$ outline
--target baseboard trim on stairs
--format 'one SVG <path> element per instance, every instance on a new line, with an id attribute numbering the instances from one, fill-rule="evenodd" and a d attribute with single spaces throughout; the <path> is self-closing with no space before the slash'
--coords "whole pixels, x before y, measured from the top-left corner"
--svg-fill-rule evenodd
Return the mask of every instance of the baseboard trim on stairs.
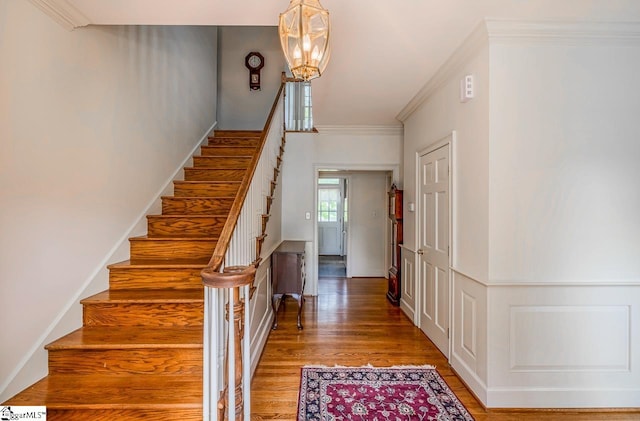
<path id="1" fill-rule="evenodd" d="M 7 379 L 0 387 L 0 403 L 12 396 L 4 396 L 4 394 L 14 382 L 18 381 L 21 371 L 35 358 L 38 351 L 42 351 L 45 359 L 47 354 L 44 348 L 57 327 L 66 317 L 72 313 L 72 308 L 79 303 L 80 299 L 87 294 L 87 291 L 97 279 L 101 272 L 106 270 L 107 264 L 116 263 L 111 261 L 122 247 L 126 247 L 127 253 L 129 248 L 129 237 L 135 235 L 136 230 L 141 224 L 146 227 L 146 217 L 155 206 L 159 206 L 161 198 L 172 185 L 173 181 L 179 179 L 180 173 L 199 148 L 207 142 L 209 136 L 218 124 L 215 120 L 176 169 L 154 196 L 153 198 L 121 237 L 108 252 L 104 258 L 91 273 L 87 279 L 51 323 L 10 374 Z M 45 370 L 38 378 L 25 379 L 24 385 L 18 385 L 17 390 L 21 390 L 25 388 L 47 374 Z M 83 322 L 79 319 L 76 328 L 80 328 Z"/>

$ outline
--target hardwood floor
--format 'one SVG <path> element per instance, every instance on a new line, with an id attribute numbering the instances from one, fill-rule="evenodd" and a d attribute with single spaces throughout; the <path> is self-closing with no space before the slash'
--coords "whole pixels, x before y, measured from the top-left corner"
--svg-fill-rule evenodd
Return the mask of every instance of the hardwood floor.
<path id="1" fill-rule="evenodd" d="M 490 420 L 512 421 L 531 420 L 595 421 L 600 420 L 640 420 L 640 412 L 595 412 L 535 410 L 531 411 L 485 411 L 450 368 L 445 358 L 420 330 L 413 325 L 399 308 L 391 305 L 386 299 L 386 280 L 381 278 L 320 279 L 318 297 L 307 297 L 303 309 L 303 331 L 296 329 L 297 304 L 290 297 L 280 308 L 278 329 L 271 332 L 252 383 L 252 420 L 295 420 L 301 367 L 310 364 L 357 366 L 369 364 L 379 366 L 433 364 L 451 388 L 477 421 Z"/>

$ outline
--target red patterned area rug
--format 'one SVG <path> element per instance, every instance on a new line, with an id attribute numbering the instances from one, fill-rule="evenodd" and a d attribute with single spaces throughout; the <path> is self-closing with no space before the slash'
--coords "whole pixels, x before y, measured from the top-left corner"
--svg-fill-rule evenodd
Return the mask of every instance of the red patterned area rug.
<path id="1" fill-rule="evenodd" d="M 315 420 L 330 421 L 341 420 L 394 421 L 406 420 L 472 421 L 473 418 L 432 366 L 409 366 L 385 368 L 363 367 L 325 367 L 309 366 L 302 368 L 301 384 L 298 405 L 298 421 Z"/>

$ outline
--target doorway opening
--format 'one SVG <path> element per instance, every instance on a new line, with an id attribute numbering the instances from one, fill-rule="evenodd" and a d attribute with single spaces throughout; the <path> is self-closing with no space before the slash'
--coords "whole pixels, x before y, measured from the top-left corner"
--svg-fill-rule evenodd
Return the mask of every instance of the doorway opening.
<path id="1" fill-rule="evenodd" d="M 319 278 L 330 277 L 347 277 L 347 246 L 348 224 L 348 178 L 332 176 L 319 176 L 317 191 L 318 202 L 317 211 L 318 237 L 318 274 Z"/>

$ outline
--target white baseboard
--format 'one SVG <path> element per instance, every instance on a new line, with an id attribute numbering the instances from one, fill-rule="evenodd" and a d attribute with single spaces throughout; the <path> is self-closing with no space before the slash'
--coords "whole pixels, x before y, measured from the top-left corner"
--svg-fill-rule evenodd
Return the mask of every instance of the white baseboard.
<path id="1" fill-rule="evenodd" d="M 400 301 L 400 309 L 402 310 L 412 323 L 414 323 L 415 317 L 415 309 L 413 308 L 405 301 L 401 298 Z"/>
<path id="2" fill-rule="evenodd" d="M 450 362 L 451 366 L 466 385 L 472 392 L 482 403 L 483 405 L 487 406 L 487 387 L 484 381 L 480 378 L 477 375 L 462 359 L 457 356 L 453 350 L 451 351 Z"/>
<path id="3" fill-rule="evenodd" d="M 494 408 L 622 408 L 638 408 L 640 404 L 640 389 L 581 389 L 575 388 L 571 389 L 557 388 L 489 388 L 487 392 L 487 408 Z"/>
<path id="4" fill-rule="evenodd" d="M 485 407 L 494 409 L 501 408 L 584 408 L 588 409 L 607 408 L 637 408 L 640 404 L 640 389 L 593 389 L 565 388 L 519 387 L 501 388 L 497 387 L 487 388 L 486 384 L 452 351 L 450 362 L 451 366 L 476 397 Z"/>

